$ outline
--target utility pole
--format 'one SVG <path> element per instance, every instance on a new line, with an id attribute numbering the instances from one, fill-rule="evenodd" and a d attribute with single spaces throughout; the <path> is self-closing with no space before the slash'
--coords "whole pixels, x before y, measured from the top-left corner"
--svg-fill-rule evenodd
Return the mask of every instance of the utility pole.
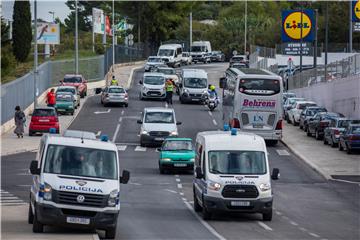
<path id="1" fill-rule="evenodd" d="M 79 71 L 78 66 L 78 0 L 75 0 L 75 73 L 78 74 L 78 69 Z"/>
<path id="2" fill-rule="evenodd" d="M 318 33 L 318 9 L 315 9 L 315 36 L 313 52 L 314 54 L 314 58 L 313 67 L 316 68 L 317 66 L 317 51 L 318 39 L 318 35 L 317 37 Z"/>
<path id="3" fill-rule="evenodd" d="M 38 62 L 38 58 L 37 39 L 37 0 L 34 0 L 34 109 L 36 108 L 38 104 L 37 101 L 37 84 Z"/>
<path id="4" fill-rule="evenodd" d="M 328 15 L 328 1 L 326 1 L 325 19 L 325 67 L 324 71 L 325 77 L 326 80 L 327 72 L 328 56 L 328 20 L 329 22 Z"/>
<path id="5" fill-rule="evenodd" d="M 244 26 L 245 24 L 244 37 L 244 54 L 246 54 L 246 51 L 247 47 L 246 49 L 247 43 L 247 0 L 245 0 L 245 22 Z"/>
<path id="6" fill-rule="evenodd" d="M 52 21 L 54 24 L 55 21 L 54 16 L 55 12 L 54 11 L 50 11 L 47 13 L 52 14 Z"/>
<path id="7" fill-rule="evenodd" d="M 115 14 L 114 7 L 114 0 L 112 2 L 112 36 L 113 34 L 112 39 L 112 71 L 114 76 L 115 55 L 115 29 L 114 20 L 115 16 L 114 12 Z"/>
<path id="8" fill-rule="evenodd" d="M 189 18 L 190 24 L 189 22 L 190 28 L 190 34 L 189 32 L 190 36 L 189 39 L 190 43 L 189 47 L 190 45 L 189 53 L 191 51 L 192 41 L 192 12 L 190 12 L 190 17 Z"/>
<path id="9" fill-rule="evenodd" d="M 303 45 L 302 47 L 303 43 L 303 7 L 301 4 L 301 22 L 300 37 L 300 75 L 302 71 L 302 65 L 303 49 Z"/>
<path id="10" fill-rule="evenodd" d="M 349 1 L 349 51 L 351 54 L 352 50 L 352 42 L 353 38 L 352 33 L 353 32 L 352 25 L 352 1 Z"/>

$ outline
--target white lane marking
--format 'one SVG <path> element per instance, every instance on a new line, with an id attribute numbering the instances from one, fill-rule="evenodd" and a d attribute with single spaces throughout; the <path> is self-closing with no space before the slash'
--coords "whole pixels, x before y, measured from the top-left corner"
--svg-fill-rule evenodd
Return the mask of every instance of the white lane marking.
<path id="1" fill-rule="evenodd" d="M 187 200 L 186 198 L 182 198 L 182 199 L 185 203 Z"/>
<path id="2" fill-rule="evenodd" d="M 106 110 L 108 111 L 95 111 L 94 114 L 99 114 L 110 113 L 111 109 Z"/>
<path id="3" fill-rule="evenodd" d="M 286 150 L 277 150 L 275 151 L 279 154 L 277 155 L 284 156 L 288 156 L 291 154 Z"/>
<path id="4" fill-rule="evenodd" d="M 126 145 L 118 145 L 117 147 L 118 151 L 125 151 L 127 147 Z"/>
<path id="5" fill-rule="evenodd" d="M 220 240 L 226 240 L 226 238 L 225 238 L 219 234 L 216 230 L 205 221 L 201 218 L 199 216 L 193 209 L 193 207 L 188 202 L 184 201 L 184 202 L 186 206 L 191 212 L 200 223 L 206 228 L 217 238 Z"/>
<path id="6" fill-rule="evenodd" d="M 122 142 L 120 143 L 114 143 L 117 145 L 124 145 L 133 146 L 137 146 L 140 144 L 136 143 L 129 143 L 131 142 L 127 143 Z"/>
<path id="7" fill-rule="evenodd" d="M 280 216 L 282 215 L 282 213 L 278 211 L 275 212 L 275 213 Z"/>
<path id="8" fill-rule="evenodd" d="M 23 202 L 17 202 L 19 203 L 14 202 L 12 203 L 0 203 L 0 206 L 9 206 L 20 205 L 24 205 L 27 203 Z"/>
<path id="9" fill-rule="evenodd" d="M 0 202 L 2 203 L 16 203 L 25 202 L 22 200 L 17 198 L 15 199 L 3 199 L 5 200 Z"/>
<path id="10" fill-rule="evenodd" d="M 182 196 L 184 196 L 184 193 L 182 192 L 178 193 Z"/>
<path id="11" fill-rule="evenodd" d="M 288 220 L 290 219 L 286 216 L 282 216 L 284 219 Z"/>
<path id="12" fill-rule="evenodd" d="M 193 204 L 195 202 L 193 201 L 187 201 L 191 204 Z"/>
<path id="13" fill-rule="evenodd" d="M 142 151 L 142 152 L 146 151 L 146 147 L 136 146 L 135 151 Z"/>
<path id="14" fill-rule="evenodd" d="M 299 226 L 298 225 L 296 222 L 292 221 L 290 221 L 290 224 L 295 226 Z"/>
<path id="15" fill-rule="evenodd" d="M 334 181 L 343 182 L 353 184 L 358 184 L 359 188 L 360 186 L 360 184 L 357 182 L 350 181 L 346 180 L 338 179 L 330 179 L 328 180 Z"/>
<path id="16" fill-rule="evenodd" d="M 320 236 L 314 233 L 309 232 L 309 235 L 314 236 L 312 237 L 320 238 Z"/>
<path id="17" fill-rule="evenodd" d="M 164 190 L 172 193 L 178 193 L 178 192 L 173 190 L 167 189 Z"/>
<path id="18" fill-rule="evenodd" d="M 19 187 L 31 187 L 31 185 L 16 185 Z"/>
<path id="19" fill-rule="evenodd" d="M 133 182 L 129 182 L 129 184 L 139 186 L 143 185 L 142 184 Z"/>
<path id="20" fill-rule="evenodd" d="M 101 131 L 99 131 L 96 133 L 96 137 L 99 137 L 101 135 Z"/>
<path id="21" fill-rule="evenodd" d="M 180 179 L 178 178 L 176 178 L 176 182 L 180 182 Z"/>
<path id="22" fill-rule="evenodd" d="M 266 230 L 271 231 L 273 231 L 273 229 L 264 223 L 260 221 L 257 221 L 258 224 Z"/>
<path id="23" fill-rule="evenodd" d="M 18 200 L 18 198 L 14 196 L 2 196 L 1 195 L 0 200 Z"/>
<path id="24" fill-rule="evenodd" d="M 305 232 L 306 232 L 308 231 L 304 228 L 303 227 L 299 227 L 299 229 Z"/>
<path id="25" fill-rule="evenodd" d="M 179 175 L 174 175 L 174 177 L 179 178 Z"/>
<path id="26" fill-rule="evenodd" d="M 117 124 L 117 126 L 113 137 L 112 142 L 115 142 L 117 136 L 120 129 L 120 124 Z"/>
<path id="27" fill-rule="evenodd" d="M 20 174 L 15 174 L 18 175 L 23 176 L 32 175 L 29 173 L 18 173 Z"/>
<path id="28" fill-rule="evenodd" d="M 124 110 L 122 110 L 121 113 L 121 115 L 124 115 Z"/>
<path id="29" fill-rule="evenodd" d="M 180 190 L 182 188 L 182 184 L 180 182 L 178 185 L 177 183 L 177 186 Z"/>
<path id="30" fill-rule="evenodd" d="M 211 117 L 212 116 L 212 112 L 210 111 L 208 111 L 208 113 Z"/>
<path id="31" fill-rule="evenodd" d="M 4 193 L 9 193 L 9 192 L 2 190 L 0 190 L 1 194 Z"/>
<path id="32" fill-rule="evenodd" d="M 216 127 L 217 125 L 217 123 L 215 119 L 213 119 L 213 123 Z"/>
<path id="33" fill-rule="evenodd" d="M 119 121 L 120 124 L 122 121 L 122 117 L 120 117 L 118 121 Z"/>

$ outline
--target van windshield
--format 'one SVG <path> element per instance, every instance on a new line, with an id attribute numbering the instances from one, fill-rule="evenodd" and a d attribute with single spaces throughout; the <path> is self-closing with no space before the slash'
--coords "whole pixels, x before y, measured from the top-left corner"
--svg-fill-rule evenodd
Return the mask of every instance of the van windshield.
<path id="1" fill-rule="evenodd" d="M 185 78 L 184 81 L 184 85 L 185 87 L 194 88 L 206 88 L 207 86 L 207 79 L 205 78 Z"/>
<path id="2" fill-rule="evenodd" d="M 158 55 L 159 56 L 173 56 L 174 54 L 174 50 L 168 49 L 160 49 Z"/>
<path id="3" fill-rule="evenodd" d="M 145 123 L 174 123 L 174 116 L 172 112 L 147 112 L 145 116 Z"/>
<path id="4" fill-rule="evenodd" d="M 265 156 L 264 152 L 258 151 L 210 151 L 208 154 L 209 169 L 210 173 L 217 174 L 266 174 L 266 163 Z"/>
<path id="5" fill-rule="evenodd" d="M 251 95 L 269 95 L 276 94 L 280 92 L 280 81 L 278 80 L 264 79 L 241 79 L 240 82 L 239 87 L 239 91 L 246 94 Z"/>
<path id="6" fill-rule="evenodd" d="M 117 160 L 115 151 L 102 150 L 98 149 L 86 148 L 69 146 L 59 145 L 49 145 L 46 156 L 45 163 L 44 172 L 48 173 L 88 177 L 107 179 L 118 179 L 117 166 Z"/>
<path id="7" fill-rule="evenodd" d="M 206 47 L 204 46 L 192 46 L 191 48 L 191 52 L 205 52 L 206 51 Z"/>
<path id="8" fill-rule="evenodd" d="M 164 77 L 160 76 L 146 76 L 144 80 L 145 85 L 146 84 L 153 85 L 162 85 L 166 82 L 165 81 Z"/>

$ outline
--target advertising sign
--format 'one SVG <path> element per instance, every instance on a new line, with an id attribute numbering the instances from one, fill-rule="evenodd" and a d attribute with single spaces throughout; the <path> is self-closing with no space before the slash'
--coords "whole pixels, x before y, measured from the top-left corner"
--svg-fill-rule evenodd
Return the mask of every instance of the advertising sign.
<path id="1" fill-rule="evenodd" d="M 287 55 L 292 55 L 297 56 L 295 55 L 300 55 L 301 49 L 301 43 L 299 42 L 290 42 L 286 43 L 283 43 L 281 46 L 282 54 Z M 305 56 L 309 56 L 313 55 L 313 48 L 312 43 L 304 42 L 302 44 L 302 54 Z"/>
<path id="2" fill-rule="evenodd" d="M 60 28 L 59 24 L 51 23 L 41 22 L 37 24 L 37 43 L 40 44 L 60 44 Z"/>
<path id="3" fill-rule="evenodd" d="M 354 22 L 353 25 L 353 32 L 360 32 L 360 22 Z"/>
<path id="4" fill-rule="evenodd" d="M 360 0 L 356 0 L 358 1 L 352 1 L 352 21 L 355 22 L 360 22 Z"/>
<path id="5" fill-rule="evenodd" d="M 286 10 L 282 11 L 282 42 L 297 42 L 301 41 L 301 28 L 302 30 L 302 36 L 303 42 L 312 42 L 315 36 L 314 31 L 315 26 L 314 11 L 310 9 L 305 9 L 301 12 L 301 10 Z M 301 16 L 302 14 L 302 25 L 301 22 Z"/>
<path id="6" fill-rule="evenodd" d="M 93 32 L 99 34 L 104 34 L 105 24 L 104 15 L 102 10 L 95 8 L 92 9 L 93 15 L 93 20 L 92 18 L 93 26 Z"/>
<path id="7" fill-rule="evenodd" d="M 109 16 L 106 16 L 105 19 L 105 29 L 106 33 L 108 36 L 112 36 L 112 34 L 110 20 Z"/>

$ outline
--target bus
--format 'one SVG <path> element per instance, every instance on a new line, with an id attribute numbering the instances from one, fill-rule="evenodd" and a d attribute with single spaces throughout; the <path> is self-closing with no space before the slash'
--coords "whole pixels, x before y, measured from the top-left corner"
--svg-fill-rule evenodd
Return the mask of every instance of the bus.
<path id="1" fill-rule="evenodd" d="M 262 137 L 270 143 L 276 144 L 282 138 L 282 116 L 283 86 L 281 77 L 273 73 L 266 70 L 260 69 L 242 68 L 244 69 L 228 68 L 225 73 L 225 77 L 220 78 L 220 86 L 223 90 L 222 108 L 223 114 L 223 124 L 228 124 L 233 128 L 237 128 L 243 131 L 254 133 Z"/>

